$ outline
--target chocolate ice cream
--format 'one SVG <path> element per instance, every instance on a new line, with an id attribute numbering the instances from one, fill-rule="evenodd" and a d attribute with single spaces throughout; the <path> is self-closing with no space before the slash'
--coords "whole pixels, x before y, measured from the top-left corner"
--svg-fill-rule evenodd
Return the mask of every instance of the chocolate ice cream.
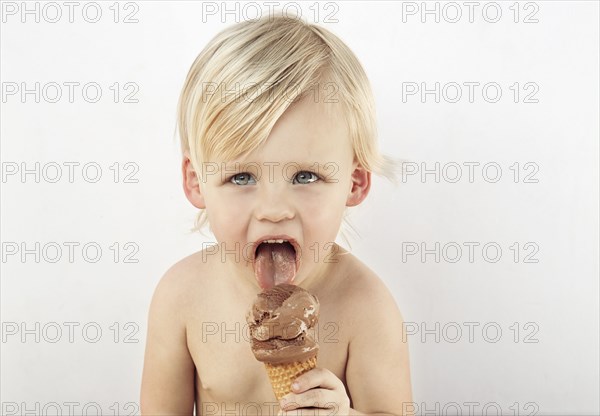
<path id="1" fill-rule="evenodd" d="M 277 364 L 299 361 L 304 361 L 316 356 L 318 352 L 318 345 L 308 331 L 317 323 L 319 311 L 319 303 L 317 298 L 298 286 L 283 283 L 275 286 L 260 293 L 254 303 L 246 318 L 250 328 L 251 342 L 251 347 L 256 359 L 264 363 Z"/>

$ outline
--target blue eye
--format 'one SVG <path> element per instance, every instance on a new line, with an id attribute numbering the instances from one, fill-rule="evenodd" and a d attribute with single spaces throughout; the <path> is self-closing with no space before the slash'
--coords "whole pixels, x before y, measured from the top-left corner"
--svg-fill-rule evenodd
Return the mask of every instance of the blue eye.
<path id="1" fill-rule="evenodd" d="M 252 180 L 251 184 L 255 184 L 256 183 L 250 174 L 246 172 L 244 172 L 232 176 L 230 179 L 230 182 L 235 184 L 238 185 L 248 185 L 250 180 Z"/>
<path id="2" fill-rule="evenodd" d="M 307 184 L 318 181 L 320 179 L 315 173 L 308 171 L 300 171 L 298 173 L 294 179 L 294 183 Z M 300 182 L 296 182 L 296 179 L 300 180 L 298 181 Z M 315 178 L 313 179 L 311 181 L 311 178 Z"/>
<path id="3" fill-rule="evenodd" d="M 307 171 L 299 171 L 294 178 L 293 181 L 294 184 L 301 184 L 303 185 L 312 183 L 320 180 L 319 176 L 313 172 Z M 233 175 L 229 180 L 230 183 L 241 186 L 257 184 L 255 180 L 250 173 L 244 172 Z"/>

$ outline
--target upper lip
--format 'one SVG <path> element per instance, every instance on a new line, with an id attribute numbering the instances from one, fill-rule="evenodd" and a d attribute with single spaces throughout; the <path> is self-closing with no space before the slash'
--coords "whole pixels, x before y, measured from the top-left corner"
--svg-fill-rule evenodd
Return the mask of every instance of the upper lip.
<path id="1" fill-rule="evenodd" d="M 252 251 L 253 255 L 253 262 L 256 257 L 256 251 L 259 245 L 263 242 L 267 240 L 285 240 L 289 242 L 293 246 L 295 250 L 296 259 L 296 265 L 298 265 L 298 259 L 300 251 L 300 246 L 296 240 L 292 237 L 282 234 L 277 235 L 269 235 L 261 237 L 254 242 Z"/>

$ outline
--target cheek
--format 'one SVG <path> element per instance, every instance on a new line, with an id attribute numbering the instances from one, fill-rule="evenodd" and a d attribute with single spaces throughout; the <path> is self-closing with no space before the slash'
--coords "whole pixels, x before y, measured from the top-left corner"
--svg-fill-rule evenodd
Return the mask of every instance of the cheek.
<path id="1" fill-rule="evenodd" d="M 335 186 L 324 186 L 321 192 L 308 194 L 302 196 L 297 199 L 298 212 L 302 220 L 303 224 L 311 229 L 311 233 L 321 236 L 320 239 L 325 235 L 329 236 L 337 234 L 344 212 L 347 195 L 340 183 Z"/>
<path id="2" fill-rule="evenodd" d="M 218 193 L 210 194 L 207 195 L 207 209 L 206 209 L 208 220 L 214 233 L 217 238 L 225 240 L 226 238 L 223 234 L 243 230 L 248 218 L 248 210 L 243 207 L 248 207 L 248 203 L 239 198 L 232 198 Z"/>

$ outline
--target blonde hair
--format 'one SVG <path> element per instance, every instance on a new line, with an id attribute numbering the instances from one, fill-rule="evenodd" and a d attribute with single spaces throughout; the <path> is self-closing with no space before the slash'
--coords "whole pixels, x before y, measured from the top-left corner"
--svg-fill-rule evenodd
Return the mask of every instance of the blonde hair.
<path id="1" fill-rule="evenodd" d="M 275 123 L 291 104 L 305 97 L 316 88 L 319 99 L 327 100 L 329 96 L 321 95 L 320 86 L 326 83 L 334 87 L 341 102 L 356 160 L 363 167 L 396 183 L 397 160 L 379 153 L 378 146 L 374 98 L 368 78 L 354 53 L 336 36 L 325 28 L 307 23 L 300 18 L 278 17 L 269 15 L 257 20 L 250 20 L 230 26 L 217 34 L 206 46 L 194 61 L 187 75 L 178 104 L 178 125 L 182 152 L 189 151 L 191 162 L 199 178 L 202 164 L 212 159 L 233 160 L 254 150 L 266 141 Z M 205 210 L 200 210 L 193 231 L 200 231 L 208 221 Z"/>

